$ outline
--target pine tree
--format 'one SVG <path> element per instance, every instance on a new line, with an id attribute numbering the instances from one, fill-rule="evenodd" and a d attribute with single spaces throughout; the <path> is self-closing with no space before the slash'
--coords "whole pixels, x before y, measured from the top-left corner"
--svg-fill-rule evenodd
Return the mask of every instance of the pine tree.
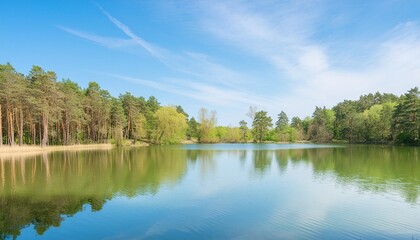
<path id="1" fill-rule="evenodd" d="M 255 116 L 253 122 L 253 130 L 254 140 L 259 142 L 261 143 L 266 135 L 267 135 L 269 128 L 271 128 L 273 124 L 272 123 L 272 118 L 268 116 L 266 111 L 259 111 L 255 113 Z"/>
<path id="2" fill-rule="evenodd" d="M 283 111 L 282 110 L 280 114 L 278 114 L 278 120 L 276 122 L 276 131 L 280 132 L 284 130 L 288 127 L 289 123 L 289 120 L 285 112 Z"/>
<path id="3" fill-rule="evenodd" d="M 396 141 L 400 143 L 415 144 L 420 144 L 420 90 L 416 87 L 411 89 L 403 96 L 402 100 L 396 107 L 393 117 L 393 130 Z"/>

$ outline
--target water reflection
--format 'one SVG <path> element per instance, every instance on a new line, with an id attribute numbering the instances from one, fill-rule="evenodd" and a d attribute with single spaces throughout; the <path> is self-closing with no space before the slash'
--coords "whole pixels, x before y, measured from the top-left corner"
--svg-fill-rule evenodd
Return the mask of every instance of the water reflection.
<path id="1" fill-rule="evenodd" d="M 8 235 L 17 237 L 20 233 L 20 229 L 32 224 L 40 235 L 52 226 L 59 226 L 63 215 L 70 216 L 82 210 L 83 205 L 90 204 L 94 211 L 100 210 L 105 202 L 117 195 L 132 196 L 144 194 L 155 194 L 163 184 L 173 185 L 183 177 L 187 169 L 187 151 L 176 149 L 147 148 L 127 149 L 121 149 L 107 151 L 64 152 L 40 155 L 33 157 L 21 157 L 1 158 L 0 210 L 0 238 L 4 239 Z"/>
<path id="2" fill-rule="evenodd" d="M 260 175 L 262 175 L 270 168 L 273 154 L 273 151 L 261 150 L 254 150 L 253 153 L 253 165 L 256 173 Z"/>
<path id="3" fill-rule="evenodd" d="M 412 147 L 389 147 L 367 146 L 353 146 L 344 148 L 328 148 L 296 149 L 277 151 L 276 156 L 278 164 L 280 169 L 287 167 L 286 157 L 293 163 L 307 163 L 311 165 L 315 175 L 321 177 L 327 174 L 331 174 L 335 176 L 337 181 L 342 184 L 351 184 L 360 188 L 364 191 L 381 192 L 392 191 L 397 190 L 403 195 L 407 202 L 416 203 L 418 199 L 420 190 L 420 153 L 418 148 Z"/>
<path id="4" fill-rule="evenodd" d="M 311 169 L 315 177 L 332 176 L 338 184 L 355 186 L 364 191 L 375 193 L 390 192 L 398 192 L 409 204 L 417 204 L 420 190 L 420 154 L 418 148 L 363 146 L 354 146 L 342 148 L 306 148 L 303 144 L 301 149 L 272 149 L 265 147 L 261 149 L 244 149 L 243 145 L 238 149 L 236 145 L 228 145 L 219 150 L 205 149 L 191 149 L 179 147 L 117 148 L 112 150 L 73 152 L 59 152 L 34 156 L 0 157 L 0 239 L 19 236 L 21 229 L 32 225 L 38 234 L 42 234 L 52 226 L 59 227 L 65 216 L 71 216 L 83 210 L 88 203 L 93 211 L 100 211 L 105 203 L 116 196 L 132 197 L 142 195 L 154 195 L 163 187 L 170 188 L 179 184 L 186 175 L 188 170 L 198 166 L 197 172 L 202 179 L 216 177 L 217 165 L 224 165 L 220 158 L 236 161 L 244 167 L 249 162 L 256 176 L 263 177 L 271 172 L 272 168 L 276 166 L 281 175 L 293 170 L 293 166 L 304 165 Z"/>

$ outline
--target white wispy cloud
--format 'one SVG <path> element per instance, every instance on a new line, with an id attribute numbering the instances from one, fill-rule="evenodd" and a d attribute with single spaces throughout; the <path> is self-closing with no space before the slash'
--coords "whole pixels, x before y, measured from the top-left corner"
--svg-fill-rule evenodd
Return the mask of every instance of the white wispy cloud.
<path id="1" fill-rule="evenodd" d="M 123 32 L 129 39 L 122 39 L 103 37 L 94 34 L 59 26 L 60 29 L 79 37 L 89 40 L 103 46 L 112 48 L 136 45 L 146 50 L 149 54 L 174 71 L 185 74 L 185 78 L 179 79 L 169 77 L 158 79 L 155 81 L 146 80 L 136 77 L 106 73 L 107 75 L 136 84 L 145 86 L 162 91 L 187 97 L 214 106 L 236 106 L 240 104 L 265 106 L 269 105 L 268 101 L 258 96 L 254 96 L 240 87 L 249 81 L 249 77 L 239 72 L 219 64 L 206 54 L 188 51 L 184 51 L 180 53 L 175 53 L 169 50 L 155 45 L 148 42 L 134 33 L 130 28 L 111 15 L 99 6 L 101 10 L 115 26 Z"/>
<path id="2" fill-rule="evenodd" d="M 268 97 L 273 103 L 268 107 L 270 111 L 279 112 L 282 108 L 293 115 L 310 114 L 316 104 L 330 106 L 345 99 L 354 99 L 363 94 L 379 91 L 400 94 L 412 87 L 420 84 L 419 74 L 420 70 L 420 29 L 417 23 L 404 23 L 383 33 L 381 37 L 372 40 L 364 39 L 363 47 L 369 47 L 367 56 L 358 56 L 355 52 L 355 47 L 350 45 L 342 50 L 331 49 L 331 43 L 317 40 L 314 36 L 321 25 L 326 23 L 323 19 L 324 7 L 323 1 L 309 1 L 307 9 L 301 2 L 293 3 L 285 0 L 284 5 L 273 7 L 278 10 L 265 9 L 261 10 L 251 3 L 240 1 L 230 2 L 220 1 L 216 4 L 205 2 L 200 6 L 201 11 L 197 15 L 201 16 L 201 28 L 219 40 L 257 57 L 271 64 L 279 73 L 277 78 L 266 80 L 274 86 L 281 86 L 285 82 L 292 83 L 287 94 Z M 354 65 L 336 66 L 336 62 L 358 62 Z"/>
<path id="3" fill-rule="evenodd" d="M 59 28 L 69 33 L 106 47 L 113 48 L 136 45 L 146 50 L 149 54 L 174 71 L 189 75 L 191 81 L 197 81 L 212 82 L 224 85 L 228 87 L 237 88 L 237 83 L 246 83 L 247 79 L 246 75 L 240 73 L 236 71 L 217 63 L 206 54 L 189 51 L 183 51 L 179 53 L 176 53 L 162 47 L 160 47 L 145 40 L 136 34 L 126 25 L 110 14 L 98 5 L 103 14 L 120 30 L 130 39 L 111 38 L 99 36 L 94 34 L 73 29 L 67 27 L 59 26 Z"/>
<path id="4" fill-rule="evenodd" d="M 234 106 L 240 103 L 251 105 L 267 106 L 270 104 L 265 99 L 253 96 L 250 93 L 239 91 L 232 89 L 227 89 L 201 83 L 193 83 L 186 81 L 179 81 L 171 78 L 171 84 L 161 81 L 159 82 L 132 77 L 123 75 L 106 73 L 101 73 L 121 80 L 122 80 L 141 85 L 162 91 L 187 97 L 204 102 L 205 102 L 214 106 Z"/>
<path id="5" fill-rule="evenodd" d="M 328 62 L 322 47 L 307 40 L 314 31 L 315 23 L 320 13 L 320 7 L 313 3 L 304 3 L 300 1 L 286 1 L 285 4 L 278 4 L 262 11 L 258 11 L 257 7 L 254 4 L 241 1 L 229 2 L 221 1 L 219 2 L 205 2 L 201 8 L 204 13 L 198 13 L 205 16 L 202 20 L 202 25 L 201 29 L 205 29 L 216 37 L 266 60 L 280 71 L 285 72 L 292 76 L 299 75 L 304 70 L 322 70 L 328 67 Z M 322 63 L 316 63 L 308 59 L 308 57 L 318 61 L 322 61 Z"/>
<path id="6" fill-rule="evenodd" d="M 136 45 L 136 42 L 130 39 L 113 38 L 100 36 L 90 33 L 77 30 L 61 26 L 56 26 L 59 28 L 64 31 L 79 37 L 86 39 L 108 48 L 113 48 L 111 49 L 117 48 L 128 47 Z"/>
<path id="7" fill-rule="evenodd" d="M 143 39 L 132 32 L 130 28 L 112 16 L 107 12 L 100 6 L 98 4 L 98 6 L 102 12 L 106 15 L 111 22 L 123 32 L 131 39 L 137 43 L 150 53 L 150 54 L 159 59 L 161 59 L 161 55 L 159 52 L 159 50 Z"/>
<path id="8" fill-rule="evenodd" d="M 242 111 L 250 105 L 256 105 L 260 109 L 269 110 L 274 116 L 283 109 L 290 115 L 303 116 L 310 115 L 316 105 L 329 107 L 345 99 L 354 99 L 363 94 L 379 91 L 400 94 L 420 83 L 420 28 L 417 22 L 404 22 L 385 31 L 375 39 L 346 40 L 339 45 L 340 38 L 318 39 L 318 34 L 323 25 L 330 24 L 335 27 L 354 21 L 350 15 L 325 16 L 328 11 L 324 1 L 310 1 L 252 2 L 251 1 L 204 1 L 192 3 L 193 7 L 183 8 L 185 2 L 180 2 L 178 11 L 189 11 L 194 20 L 191 24 L 224 47 L 230 47 L 238 50 L 252 60 L 264 62 L 268 65 L 263 73 L 243 68 L 233 69 L 232 59 L 224 59 L 224 64 L 220 64 L 216 56 L 207 52 L 199 53 L 187 50 L 183 51 L 173 51 L 169 48 L 149 41 L 135 33 L 132 29 L 99 6 L 102 12 L 128 39 L 99 36 L 95 34 L 60 26 L 62 30 L 105 47 L 116 49 L 135 46 L 146 51 L 151 56 L 176 73 L 165 77 L 160 76 L 152 81 L 143 79 L 139 76 L 127 76 L 123 73 L 112 75 L 114 77 L 169 93 L 187 97 L 209 105 L 231 107 L 233 112 Z M 225 122 L 236 122 L 240 119 L 232 119 Z M 266 87 L 258 88 L 258 84 Z"/>

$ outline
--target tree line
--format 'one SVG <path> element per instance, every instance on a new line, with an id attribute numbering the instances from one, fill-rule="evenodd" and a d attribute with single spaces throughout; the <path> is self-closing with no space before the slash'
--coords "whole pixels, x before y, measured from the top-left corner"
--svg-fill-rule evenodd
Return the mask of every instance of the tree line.
<path id="1" fill-rule="evenodd" d="M 412 145 L 420 145 L 420 92 L 418 87 L 414 87 L 404 94 L 400 96 L 387 93 L 382 94 L 378 92 L 374 94 L 363 95 L 357 100 L 347 100 L 340 102 L 330 109 L 323 107 L 316 107 L 311 117 L 307 117 L 303 119 L 297 117 L 293 117 L 290 122 L 288 117 L 284 111 L 280 112 L 274 126 L 271 117 L 267 116 L 267 112 L 263 111 L 258 111 L 254 108 L 250 108 L 250 116 L 252 116 L 252 131 L 247 139 L 258 142 L 267 141 L 285 141 L 289 142 L 298 141 L 309 141 L 323 143 L 337 142 L 360 143 L 390 143 Z M 240 125 L 245 127 L 245 121 L 241 121 Z"/>
<path id="2" fill-rule="evenodd" d="M 278 114 L 275 123 L 266 111 L 257 111 L 257 107 L 251 106 L 247 115 L 250 121 L 249 126 L 245 120 L 241 120 L 238 127 L 214 127 L 196 135 L 201 142 L 264 142 L 268 141 L 279 142 L 286 142 L 307 141 L 321 143 L 329 143 L 333 142 L 344 143 L 388 143 L 411 145 L 420 145 L 420 92 L 417 86 L 400 96 L 387 93 L 379 93 L 363 95 L 357 100 L 347 100 L 340 102 L 330 109 L 323 107 L 316 107 L 312 115 L 302 119 L 295 116 L 290 119 L 283 110 Z M 205 114 L 200 114 L 200 119 L 206 119 Z M 200 134 L 204 134 L 205 138 L 199 138 Z"/>
<path id="3" fill-rule="evenodd" d="M 236 127 L 218 126 L 216 112 L 201 108 L 198 114 L 198 120 L 188 115 L 181 106 L 162 106 L 154 96 L 147 98 L 133 96 L 129 91 L 114 98 L 107 90 L 103 89 L 95 82 L 90 82 L 85 89 L 69 79 L 58 81 L 55 72 L 46 70 L 34 65 L 27 75 L 17 72 L 10 63 L 0 65 L 0 145 L 63 145 L 89 143 L 106 143 L 110 142 L 120 145 L 140 141 L 155 144 L 171 144 L 189 140 L 205 143 L 228 142 L 250 142 L 279 141 L 283 142 L 308 141 L 324 143 L 333 142 L 366 143 L 390 143 L 420 145 L 420 93 L 417 86 L 401 96 L 387 93 L 379 93 L 364 95 L 357 100 L 344 100 L 330 109 L 323 107 L 316 107 L 311 117 L 304 118 L 294 117 L 290 120 L 285 112 L 280 112 L 275 123 L 266 111 L 257 111 L 257 107 L 251 107 L 247 115 L 250 120 L 250 125 L 243 119 Z"/>
<path id="4" fill-rule="evenodd" d="M 117 144 L 123 144 L 125 140 L 129 139 L 134 142 L 139 140 L 154 143 L 174 143 L 184 139 L 187 128 L 187 115 L 181 106 L 161 106 L 157 99 L 152 96 L 147 99 L 143 97 L 136 97 L 127 92 L 116 98 L 110 95 L 108 91 L 103 89 L 95 82 L 90 82 L 85 90 L 76 83 L 66 78 L 58 82 L 55 72 L 45 70 L 38 66 L 33 66 L 27 76 L 16 71 L 11 64 L 0 65 L 0 145 L 62 145 L 88 143 L 100 143 L 113 142 Z"/>

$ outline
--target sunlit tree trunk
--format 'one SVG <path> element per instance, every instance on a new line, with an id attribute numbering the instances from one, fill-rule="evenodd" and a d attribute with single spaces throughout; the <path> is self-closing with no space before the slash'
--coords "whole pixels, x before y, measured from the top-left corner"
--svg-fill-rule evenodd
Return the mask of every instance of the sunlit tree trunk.
<path id="1" fill-rule="evenodd" d="M 34 144 L 35 146 L 36 140 L 36 132 L 35 123 L 33 123 L 32 115 L 29 109 L 28 114 L 29 126 L 29 130 L 31 137 L 31 141 L 27 141 L 30 143 L 32 140 L 32 144 Z"/>
<path id="2" fill-rule="evenodd" d="M 42 132 L 41 125 L 39 122 L 38 126 L 39 130 L 39 142 L 41 145 L 42 141 L 42 133 L 41 135 Z"/>
<path id="3" fill-rule="evenodd" d="M 32 137 L 33 139 L 32 138 L 33 142 L 34 146 L 36 143 L 36 125 L 34 122 L 32 125 Z"/>
<path id="4" fill-rule="evenodd" d="M 67 110 L 66 112 L 65 116 L 66 114 L 65 130 L 65 144 L 68 145 L 70 141 L 70 122 L 71 124 L 68 114 Z"/>
<path id="5" fill-rule="evenodd" d="M 24 126 L 23 117 L 23 111 L 21 106 L 19 109 L 18 115 L 17 113 L 16 119 L 18 134 L 19 142 L 19 146 L 22 146 L 23 144 L 23 124 Z"/>
<path id="6" fill-rule="evenodd" d="M 46 113 L 43 113 L 42 116 L 43 131 L 43 135 L 41 143 L 41 146 L 44 147 L 47 145 L 48 139 L 48 117 Z"/>
<path id="7" fill-rule="evenodd" d="M 10 106 L 9 108 L 8 106 L 7 110 L 8 122 L 8 134 L 9 144 L 12 146 L 14 146 L 15 143 L 14 138 L 14 116 L 13 111 Z"/>
<path id="8" fill-rule="evenodd" d="M 62 136 L 63 142 L 66 146 L 67 144 L 67 139 L 66 135 L 67 131 L 65 129 L 65 121 L 63 121 L 61 122 Z"/>

